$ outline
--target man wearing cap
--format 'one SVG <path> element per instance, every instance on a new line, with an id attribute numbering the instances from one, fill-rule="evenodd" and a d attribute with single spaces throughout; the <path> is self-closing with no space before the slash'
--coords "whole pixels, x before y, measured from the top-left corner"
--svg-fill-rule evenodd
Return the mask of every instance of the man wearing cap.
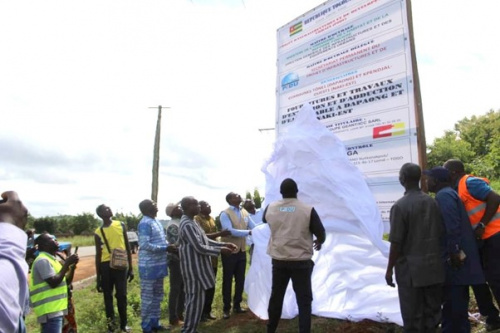
<path id="1" fill-rule="evenodd" d="M 223 279 L 222 287 L 223 303 L 223 318 L 226 319 L 230 318 L 232 285 L 233 277 L 235 281 L 235 290 L 233 300 L 233 312 L 239 314 L 248 311 L 241 307 L 242 297 L 244 288 L 246 264 L 246 237 L 251 234 L 251 230 L 256 226 L 246 210 L 239 208 L 242 201 L 241 195 L 231 192 L 226 195 L 226 200 L 229 205 L 229 207 L 221 213 L 220 218 L 222 228 L 231 231 L 231 236 L 221 238 L 223 242 L 236 244 L 237 248 L 234 253 L 222 255 Z"/>
<path id="2" fill-rule="evenodd" d="M 444 266 L 442 260 L 441 240 L 444 234 L 440 211 L 436 201 L 420 190 L 421 167 L 412 163 L 406 163 L 401 168 L 399 174 L 399 181 L 405 189 L 405 194 L 392 206 L 390 214 L 390 231 L 389 240 L 391 244 L 385 280 L 388 285 L 394 288 L 393 275 L 394 267 L 397 282 L 401 313 L 405 332 L 435 332 L 440 319 L 442 296 L 442 289 L 445 278 Z"/>
<path id="3" fill-rule="evenodd" d="M 489 180 L 485 178 L 474 177 L 465 173 L 464 165 L 460 160 L 452 159 L 445 162 L 444 167 L 450 171 L 452 183 L 464 205 L 469 217 L 470 222 L 477 238 L 479 242 L 485 276 L 487 282 L 498 304 L 500 304 L 500 256 L 497 254 L 500 253 L 500 195 L 493 191 L 489 185 Z M 491 295 L 486 284 L 473 288 L 481 315 L 487 315 L 486 327 L 489 332 L 500 328 L 500 319 L 498 316 L 499 312 L 492 302 Z"/>
<path id="4" fill-rule="evenodd" d="M 441 216 L 446 230 L 443 253 L 445 262 L 446 278 L 444 289 L 444 299 L 442 311 L 442 332 L 451 333 L 470 332 L 471 328 L 468 318 L 469 292 L 469 285 L 484 284 L 484 277 L 476 244 L 474 233 L 470 225 L 469 219 L 465 208 L 456 191 L 451 188 L 451 179 L 449 171 L 443 167 L 436 167 L 423 172 L 427 177 L 427 186 L 430 192 L 437 193 L 435 197 L 441 211 Z"/>
<path id="5" fill-rule="evenodd" d="M 172 326 L 183 325 L 184 300 L 185 298 L 183 281 L 182 277 L 179 257 L 178 253 L 167 253 L 168 260 L 169 276 L 170 281 L 169 302 L 169 321 Z M 180 219 L 183 213 L 179 204 L 169 203 L 166 208 L 166 213 L 171 219 L 168 223 L 166 230 L 167 243 L 178 246 L 179 236 L 179 231 Z"/>
<path id="6" fill-rule="evenodd" d="M 325 229 L 315 209 L 297 199 L 298 187 L 294 179 L 288 178 L 281 183 L 280 189 L 283 199 L 272 203 L 267 206 L 263 214 L 263 222 L 268 224 L 271 231 L 267 252 L 272 257 L 272 287 L 268 310 L 269 320 L 267 326 L 267 333 L 275 333 L 282 313 L 283 300 L 291 278 L 299 311 L 299 333 L 307 333 L 311 332 L 311 316 L 312 292 L 311 279 L 314 263 L 311 259 L 313 255 L 313 249 L 319 251 L 326 238 Z M 317 236 L 314 241 L 312 235 Z"/>

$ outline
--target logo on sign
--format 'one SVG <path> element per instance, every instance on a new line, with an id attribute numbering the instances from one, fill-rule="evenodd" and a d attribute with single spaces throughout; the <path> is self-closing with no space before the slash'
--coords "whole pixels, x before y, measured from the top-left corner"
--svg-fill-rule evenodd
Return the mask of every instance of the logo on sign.
<path id="1" fill-rule="evenodd" d="M 405 123 L 403 122 L 399 122 L 401 123 L 397 123 L 375 127 L 373 129 L 373 139 L 383 138 L 388 137 L 404 135 L 406 131 L 405 130 Z"/>
<path id="2" fill-rule="evenodd" d="M 286 75 L 285 75 L 281 81 L 282 90 L 285 90 L 298 86 L 299 82 L 299 77 L 295 72 L 294 74 L 293 72 Z"/>
<path id="3" fill-rule="evenodd" d="M 302 21 L 301 21 L 289 27 L 289 35 L 290 37 L 296 34 L 297 34 L 302 31 Z"/>

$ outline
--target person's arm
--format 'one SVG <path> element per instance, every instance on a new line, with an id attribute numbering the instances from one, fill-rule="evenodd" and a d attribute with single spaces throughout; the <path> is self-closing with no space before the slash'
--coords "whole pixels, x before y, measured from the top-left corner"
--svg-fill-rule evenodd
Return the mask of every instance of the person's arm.
<path id="1" fill-rule="evenodd" d="M 206 234 L 207 238 L 211 239 L 209 240 L 214 240 L 218 237 L 223 237 L 230 236 L 231 234 L 231 232 L 229 230 L 225 229 L 224 230 L 208 234 Z"/>
<path id="2" fill-rule="evenodd" d="M 54 275 L 46 278 L 43 280 L 48 283 L 51 288 L 54 288 L 58 286 L 62 281 L 65 277 L 71 265 L 76 264 L 79 260 L 78 254 L 73 254 L 67 258 L 62 267 L 61 270 Z"/>
<path id="3" fill-rule="evenodd" d="M 387 269 L 386 271 L 385 278 L 387 285 L 392 286 L 390 287 L 395 287 L 395 285 L 393 281 L 393 271 L 395 264 L 397 261 L 399 257 L 400 250 L 400 246 L 398 243 L 392 242 L 391 242 L 389 255 Z"/>
<path id="4" fill-rule="evenodd" d="M 387 267 L 385 276 L 386 284 L 392 287 L 396 287 L 393 281 L 393 271 L 397 261 L 400 255 L 401 243 L 405 239 L 407 232 L 407 227 L 403 212 L 402 212 L 397 201 L 392 207 L 390 213 L 390 227 L 389 242 L 391 243 L 390 248 Z"/>
<path id="5" fill-rule="evenodd" d="M 102 255 L 102 245 L 101 238 L 97 235 L 99 234 L 94 234 L 95 250 L 95 259 L 96 279 L 96 288 L 98 292 L 102 292 L 101 280 L 101 276 L 100 267 Z"/>
<path id="6" fill-rule="evenodd" d="M 139 247 L 143 250 L 151 252 L 163 252 L 167 251 L 167 243 L 163 244 L 155 244 L 151 243 L 152 232 L 152 228 L 150 223 L 143 222 L 138 225 L 138 229 Z"/>
<path id="7" fill-rule="evenodd" d="M 437 202 L 441 212 L 441 217 L 444 223 L 447 251 L 450 257 L 451 263 L 454 267 L 460 267 L 463 263 L 459 258 L 460 247 L 462 235 L 461 234 L 461 218 L 459 210 L 461 202 L 459 196 L 453 197 L 453 192 L 445 192 L 442 190 L 437 193 L 435 199 Z"/>
<path id="8" fill-rule="evenodd" d="M 207 245 L 203 245 L 199 234 L 192 225 L 185 225 L 183 235 L 184 240 L 192 246 L 196 252 L 202 255 L 214 256 L 218 256 L 221 250 L 221 245 L 215 246 Z M 222 243 L 217 243 L 220 244 Z"/>
<path id="9" fill-rule="evenodd" d="M 491 190 L 486 197 L 485 201 L 486 205 L 485 211 L 481 219 L 480 220 L 486 227 L 488 224 L 493 218 L 496 214 L 500 205 L 500 195 L 495 192 L 496 191 Z"/>
<path id="10" fill-rule="evenodd" d="M 251 234 L 251 230 L 242 230 L 233 228 L 231 221 L 229 217 L 226 212 L 222 212 L 220 216 L 220 218 L 222 229 L 226 229 L 230 231 L 232 236 L 235 237 L 245 237 Z"/>
<path id="11" fill-rule="evenodd" d="M 0 206 L 0 221 L 8 223 L 18 227 L 23 231 L 25 227 L 27 222 L 28 211 L 19 198 L 17 193 L 13 191 L 9 191 L 1 193 Z"/>
<path id="12" fill-rule="evenodd" d="M 326 234 L 325 229 L 319 216 L 314 208 L 312 208 L 310 219 L 310 230 L 312 234 L 316 236 L 316 238 L 314 241 L 314 249 L 318 251 L 320 250 L 323 243 L 324 243 L 326 238 Z"/>
<path id="13" fill-rule="evenodd" d="M 266 207 L 262 216 L 262 221 L 263 223 L 267 223 L 266 216 L 267 210 L 269 206 L 269 205 L 267 206 Z"/>
<path id="14" fill-rule="evenodd" d="M 121 224 L 123 233 L 126 250 L 127 251 L 128 263 L 129 266 L 127 274 L 128 278 L 128 282 L 131 282 L 134 278 L 134 273 L 132 263 L 132 258 L 130 246 L 127 233 L 127 229 L 124 223 L 122 221 Z"/>

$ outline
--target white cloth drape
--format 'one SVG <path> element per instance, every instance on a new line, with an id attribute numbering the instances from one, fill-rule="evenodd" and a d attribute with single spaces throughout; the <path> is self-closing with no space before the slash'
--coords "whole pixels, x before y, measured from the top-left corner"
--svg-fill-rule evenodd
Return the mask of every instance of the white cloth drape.
<path id="1" fill-rule="evenodd" d="M 357 321 L 364 319 L 392 322 L 402 325 L 397 290 L 386 285 L 384 276 L 386 268 L 389 243 L 383 240 L 383 225 L 378 208 L 361 172 L 348 160 L 344 144 L 318 120 L 310 105 L 306 104 L 297 115 L 296 119 L 276 141 L 273 153 L 262 169 L 266 176 L 266 203 L 281 199 L 279 188 L 283 179 L 292 178 L 297 182 L 299 190 L 298 198 L 315 207 L 327 231 L 327 237 L 322 249 L 313 256 L 315 266 L 312 277 L 313 297 L 312 311 L 314 315 Z M 271 259 L 266 253 L 270 230 L 266 223 L 253 229 L 254 252 L 251 266 L 246 278 L 245 289 L 248 295 L 248 305 L 253 312 L 262 319 L 268 319 L 267 309 L 271 288 Z M 282 318 L 292 318 L 299 314 L 291 282 L 288 287 L 283 307 Z"/>

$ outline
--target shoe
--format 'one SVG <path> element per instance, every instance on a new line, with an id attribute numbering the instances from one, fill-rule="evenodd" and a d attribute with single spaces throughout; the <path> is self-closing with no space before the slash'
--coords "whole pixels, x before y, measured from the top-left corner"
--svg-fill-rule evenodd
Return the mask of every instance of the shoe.
<path id="1" fill-rule="evenodd" d="M 223 319 L 229 319 L 230 317 L 230 311 L 224 311 L 223 314 Z"/>
<path id="2" fill-rule="evenodd" d="M 122 328 L 121 327 L 121 332 L 123 332 L 130 333 L 131 331 L 131 327 L 127 326 L 126 326 Z"/>
<path id="3" fill-rule="evenodd" d="M 247 311 L 246 309 L 242 308 L 236 308 L 232 311 L 236 314 L 240 314 L 248 312 Z"/>
<path id="4" fill-rule="evenodd" d="M 184 323 L 185 322 L 179 319 L 176 320 L 171 320 L 170 323 L 171 326 L 182 326 Z"/>
<path id="5" fill-rule="evenodd" d="M 162 325 L 161 325 L 159 326 L 158 326 L 152 329 L 153 332 L 168 332 L 170 331 L 170 327 L 166 327 Z"/>
<path id="6" fill-rule="evenodd" d="M 218 318 L 211 313 L 207 313 L 209 314 L 206 314 L 206 318 L 211 320 L 215 320 Z"/>

